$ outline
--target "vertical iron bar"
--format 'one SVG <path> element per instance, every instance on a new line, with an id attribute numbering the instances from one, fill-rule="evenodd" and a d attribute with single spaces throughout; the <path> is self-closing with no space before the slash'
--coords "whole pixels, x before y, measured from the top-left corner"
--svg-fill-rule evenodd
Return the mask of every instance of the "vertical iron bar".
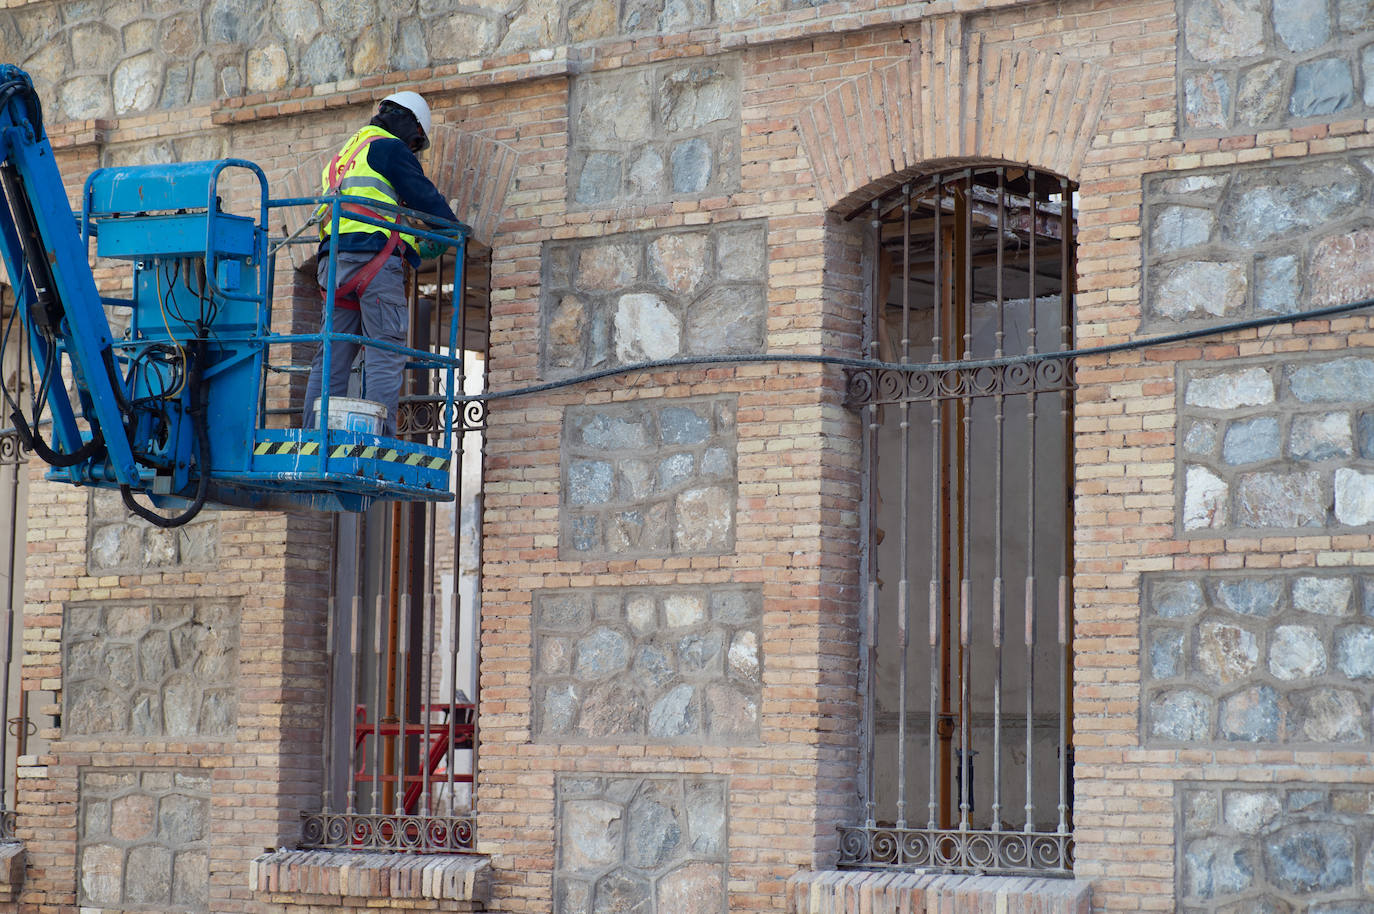
<path id="1" fill-rule="evenodd" d="M 898 672 L 898 791 L 896 823 L 898 828 L 906 828 L 908 669 L 910 612 L 909 597 L 910 575 L 909 546 L 909 521 L 911 445 L 910 436 L 910 403 L 904 398 L 900 405 L 899 427 L 901 436 L 899 565 L 900 569 L 897 615 L 900 649 L 900 666 Z M 902 342 L 903 362 L 908 361 L 909 347 L 910 221 L 910 184 L 904 186 L 903 217 L 903 263 L 902 278 L 903 338 Z"/>
<path id="2" fill-rule="evenodd" d="M 1025 599 L 1026 711 L 1025 832 L 1032 832 L 1034 824 L 1033 768 L 1035 603 L 1035 565 L 1036 422 L 1037 396 L 1033 385 L 1028 397 L 1027 496 L 1027 573 Z M 1029 184 L 1030 237 L 1029 244 L 1029 298 L 1028 355 L 1036 352 L 1037 317 L 1036 284 L 1037 199 L 1035 171 L 1031 168 L 1028 172 Z"/>
<path id="3" fill-rule="evenodd" d="M 930 680 L 929 715 L 928 830 L 937 828 L 938 802 L 938 734 L 937 730 L 940 685 L 941 617 L 943 613 L 942 568 L 943 541 L 942 510 L 942 419 L 943 407 L 939 398 L 931 399 L 932 412 L 931 533 L 931 560 L 929 592 L 930 625 L 928 634 Z M 942 329 L 943 267 L 942 234 L 943 185 L 941 176 L 936 178 L 934 195 L 935 209 L 932 362 L 942 361 Z"/>
<path id="4" fill-rule="evenodd" d="M 972 524 L 971 491 L 972 467 L 971 463 L 972 399 L 963 397 L 963 470 L 959 496 L 962 506 L 962 531 L 959 633 L 961 662 L 960 679 L 960 724 L 961 730 L 960 753 L 960 829 L 968 830 L 972 791 L 971 779 L 972 769 L 971 697 L 970 580 L 971 528 Z M 963 359 L 972 360 L 973 249 L 972 244 L 973 198 L 973 169 L 968 169 L 965 174 L 965 198 L 963 218 L 964 295 L 962 305 L 964 325 L 963 330 Z"/>
<path id="5" fill-rule="evenodd" d="M 381 755 L 382 682 L 386 674 L 386 665 L 383 653 L 385 623 L 383 617 L 383 596 L 380 592 L 375 599 L 375 632 L 374 649 L 375 653 L 374 700 L 372 712 L 373 762 L 372 789 L 372 811 L 373 815 L 382 813 L 382 795 L 385 789 L 380 779 L 382 770 Z"/>
<path id="6" fill-rule="evenodd" d="M 430 707 L 432 700 L 432 683 L 434 640 L 435 602 L 434 594 L 431 588 L 425 592 L 423 610 L 425 621 L 421 631 L 422 667 L 423 671 L 419 705 L 423 723 L 423 740 L 419 752 L 422 780 L 422 789 L 419 806 L 420 814 L 430 815 L 430 772 L 429 755 L 432 744 Z M 432 574 L 434 566 L 431 561 L 430 568 Z"/>
<path id="7" fill-rule="evenodd" d="M 357 742 L 355 728 L 357 724 L 356 708 L 359 675 L 361 614 L 361 593 L 355 589 L 351 603 L 350 644 L 349 648 L 350 664 L 348 718 L 350 725 L 347 742 L 349 748 L 348 759 L 348 777 L 347 812 L 350 816 L 356 813 L 357 789 Z"/>
<path id="8" fill-rule="evenodd" d="M 330 574 L 331 593 L 327 601 L 326 634 L 324 643 L 326 647 L 325 696 L 322 708 L 322 755 L 323 785 L 322 808 L 328 812 L 333 811 L 332 796 L 333 775 L 335 766 L 332 749 L 332 710 L 334 706 L 334 668 L 338 661 L 333 652 L 335 618 L 337 609 L 336 574 Z M 334 531 L 333 542 L 338 545 L 338 520 L 336 516 L 332 521 Z"/>
<path id="9" fill-rule="evenodd" d="M 1065 527 L 1062 538 L 1060 593 L 1060 699 L 1058 832 L 1068 834 L 1071 751 L 1069 726 L 1072 719 L 1072 622 L 1073 612 L 1071 584 L 1072 574 L 1073 497 L 1075 466 L 1072 393 L 1067 383 L 1061 391 L 1061 421 L 1064 444 L 1065 489 Z M 1074 224 L 1074 195 L 1067 179 L 1060 178 L 1061 212 L 1061 350 L 1072 350 L 1074 342 L 1073 300 L 1076 278 Z M 1072 372 L 1072 366 L 1065 362 L 1065 373 Z"/>
<path id="10" fill-rule="evenodd" d="M 399 626 L 397 644 L 397 661 L 398 689 L 400 700 L 397 706 L 396 771 L 395 811 L 398 816 L 406 813 L 404 797 L 408 772 L 407 761 L 407 732 L 409 721 L 409 644 L 411 609 L 409 593 L 403 591 L 400 600 Z"/>
<path id="11" fill-rule="evenodd" d="M 1005 617 L 1003 571 L 1004 421 L 1005 416 L 1003 386 L 999 383 L 995 400 L 993 563 L 993 604 L 991 608 L 995 667 L 993 703 L 993 777 L 992 830 L 1001 831 L 1002 702 L 1003 696 L 1003 642 Z M 1005 168 L 999 165 L 996 169 L 997 178 L 996 257 L 996 293 L 997 327 L 995 337 L 995 357 L 1003 357 L 1005 342 L 1005 304 L 1003 278 L 1005 239 Z"/>
<path id="12" fill-rule="evenodd" d="M 864 778 L 866 821 L 870 828 L 876 823 L 876 790 L 873 760 L 876 747 L 876 686 L 878 606 L 877 541 L 878 516 L 877 505 L 879 407 L 871 402 L 865 410 L 863 443 L 867 470 L 865 491 L 866 507 L 866 579 L 864 617 L 864 672 L 865 704 L 863 736 L 866 748 Z M 883 257 L 879 201 L 873 200 L 870 224 L 874 249 L 871 279 L 872 298 L 870 302 L 864 344 L 868 359 L 877 359 L 879 355 L 879 328 L 885 296 L 880 288 L 882 271 L 879 258 Z"/>

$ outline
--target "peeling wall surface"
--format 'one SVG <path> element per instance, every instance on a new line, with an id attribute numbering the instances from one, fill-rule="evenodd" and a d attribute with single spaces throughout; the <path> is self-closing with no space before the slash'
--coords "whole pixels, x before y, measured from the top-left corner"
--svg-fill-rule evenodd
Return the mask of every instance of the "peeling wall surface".
<path id="1" fill-rule="evenodd" d="M 869 202 L 915 179 L 976 163 L 1034 167 L 1077 185 L 1073 341 L 1088 348 L 1195 329 L 1213 334 L 1075 359 L 1068 460 L 1072 491 L 1065 629 L 1071 636 L 1073 881 L 978 875 L 940 889 L 959 914 L 1001 897 L 1012 911 L 1370 914 L 1374 883 L 1374 331 L 1368 312 L 1309 315 L 1374 295 L 1374 0 L 368 0 L 82 0 L 0 0 L 0 58 L 33 74 L 70 198 L 95 167 L 236 156 L 261 164 L 278 198 L 317 192 L 320 170 L 388 93 L 411 88 L 429 99 L 436 126 L 423 165 L 490 255 L 490 390 L 559 382 L 537 394 L 492 401 L 485 437 L 475 815 L 485 900 L 386 875 L 295 883 L 289 860 L 255 868 L 258 856 L 301 841 L 301 814 L 321 809 L 330 669 L 331 518 L 313 512 L 210 512 L 176 532 L 150 527 L 113 498 L 30 476 L 21 673 L 33 731 L 13 808 L 28 862 L 22 887 L 0 912 L 430 910 L 579 914 L 842 910 L 893 912 L 923 891 L 912 873 L 889 896 L 877 879 L 829 876 L 842 852 L 836 826 L 864 824 L 866 776 L 897 771 L 892 683 L 877 690 L 885 727 L 877 758 L 866 759 L 866 639 L 900 637 L 889 607 L 908 584 L 918 609 L 909 638 L 924 643 L 927 582 L 877 575 L 878 619 L 868 628 L 864 544 L 874 495 L 875 554 L 897 552 L 898 477 L 872 477 L 862 443 L 871 416 L 847 405 L 844 368 L 806 359 L 888 356 L 863 344 L 872 290 L 889 275 L 875 257 Z M 278 265 L 273 328 L 314 332 L 321 305 L 301 254 Z M 978 791 L 993 777 L 986 721 L 977 723 Z M 302 385 L 273 375 L 266 402 L 285 412 Z M 930 460 L 929 408 L 906 434 Z M 128 275 L 96 262 L 101 290 L 120 291 Z M 935 322 L 918 316 L 916 351 L 928 352 Z M 395 865 L 381 853 L 359 857 L 358 872 Z M 1237 329 L 1233 322 L 1291 314 L 1302 318 Z"/>

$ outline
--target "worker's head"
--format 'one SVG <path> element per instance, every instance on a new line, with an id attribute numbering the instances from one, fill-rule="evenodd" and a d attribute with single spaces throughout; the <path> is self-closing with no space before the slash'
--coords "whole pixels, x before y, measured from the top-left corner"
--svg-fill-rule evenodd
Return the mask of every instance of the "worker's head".
<path id="1" fill-rule="evenodd" d="M 401 91 L 393 94 L 382 100 L 373 122 L 387 130 L 407 144 L 413 152 L 418 152 L 430 146 L 429 136 L 432 124 L 429 106 L 419 94 L 412 91 Z"/>

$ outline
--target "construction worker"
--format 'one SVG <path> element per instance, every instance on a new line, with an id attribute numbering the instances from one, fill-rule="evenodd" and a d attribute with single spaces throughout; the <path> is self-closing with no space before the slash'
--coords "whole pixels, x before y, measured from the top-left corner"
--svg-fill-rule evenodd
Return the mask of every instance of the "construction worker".
<path id="1" fill-rule="evenodd" d="M 405 344 L 409 318 L 404 287 L 403 263 L 418 268 L 422 256 L 437 255 L 437 245 L 418 241 L 395 225 L 395 214 L 354 203 L 343 203 L 338 239 L 331 238 L 329 213 L 322 222 L 317 274 L 322 293 L 327 283 L 328 250 L 335 246 L 337 259 L 333 332 L 360 335 L 376 340 Z M 429 106 L 418 93 L 403 90 L 381 100 L 376 116 L 346 142 L 322 173 L 323 191 L 398 205 L 456 222 L 456 217 L 440 193 L 425 175 L 415 154 L 428 147 L 432 122 Z M 382 433 L 395 436 L 405 355 L 368 346 L 364 351 L 364 397 L 388 408 Z M 349 371 L 360 346 L 336 340 L 330 345 L 330 397 L 347 396 Z M 303 422 L 307 428 L 316 425 L 315 402 L 320 393 L 324 343 L 314 357 L 306 390 Z M 356 220 L 349 215 L 377 217 L 393 225 L 388 229 Z"/>

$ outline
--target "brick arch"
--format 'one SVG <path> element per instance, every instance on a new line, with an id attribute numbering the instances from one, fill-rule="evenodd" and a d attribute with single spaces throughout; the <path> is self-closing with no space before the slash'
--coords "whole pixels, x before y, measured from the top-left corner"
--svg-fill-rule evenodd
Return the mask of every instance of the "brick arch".
<path id="1" fill-rule="evenodd" d="M 850 79 L 829 91 L 798 117 L 798 127 L 815 176 L 818 194 L 828 208 L 848 213 L 914 170 L 938 163 L 996 160 L 1032 164 L 1076 181 L 1096 128 L 1108 84 L 1107 72 L 1088 63 L 1028 47 L 1004 48 L 984 55 L 980 32 L 964 34 L 961 16 L 951 16 L 922 22 L 919 42 L 913 43 L 911 55 L 897 64 Z"/>
<path id="2" fill-rule="evenodd" d="M 491 245 L 515 172 L 518 156 L 512 147 L 442 124 L 435 127 L 425 162 L 426 173 L 452 206 L 459 219 L 471 227 L 473 239 L 486 246 Z M 283 186 L 287 196 L 299 197 L 317 196 L 320 192 L 321 174 L 333 156 L 333 150 L 317 154 L 299 163 L 284 175 Z M 292 265 L 298 268 L 315 253 L 312 247 L 294 244 L 291 249 Z M 309 217 L 309 209 L 303 207 L 285 218 L 288 230 L 299 225 Z M 337 145 L 342 145 L 349 133 L 338 136 Z"/>

